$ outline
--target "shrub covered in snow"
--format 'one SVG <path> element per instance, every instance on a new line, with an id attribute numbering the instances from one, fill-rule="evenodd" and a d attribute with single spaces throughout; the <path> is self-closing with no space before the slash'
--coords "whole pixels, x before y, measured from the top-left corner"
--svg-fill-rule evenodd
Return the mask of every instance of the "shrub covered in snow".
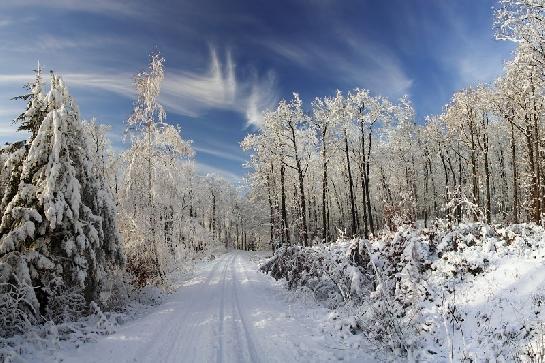
<path id="1" fill-rule="evenodd" d="M 262 270 L 279 279 L 285 279 L 289 288 L 312 290 L 317 300 L 344 316 L 348 331 L 360 333 L 382 353 L 387 350 L 395 357 L 403 356 L 420 361 L 474 361 L 527 359 L 535 350 L 543 333 L 543 289 L 545 285 L 545 230 L 541 227 L 523 224 L 504 227 L 479 223 L 463 224 L 453 227 L 439 223 L 431 229 L 402 228 L 397 232 L 368 241 L 359 239 L 306 248 L 291 246 L 279 248 L 273 257 L 262 265 Z"/>
<path id="2" fill-rule="evenodd" d="M 358 241 L 343 241 L 336 244 L 306 248 L 299 246 L 284 246 L 278 249 L 272 258 L 262 265 L 261 269 L 266 272 L 270 272 L 276 279 L 285 278 L 290 289 L 304 287 L 312 290 L 317 300 L 323 302 L 329 307 L 334 308 L 347 301 L 360 301 L 364 295 L 364 291 L 368 291 L 373 282 L 372 273 L 367 267 L 369 259 L 365 251 L 360 250 Z"/>
<path id="3" fill-rule="evenodd" d="M 76 348 L 85 343 L 95 341 L 101 336 L 112 334 L 117 330 L 118 326 L 143 314 L 154 305 L 161 302 L 164 293 L 156 288 L 132 289 L 129 284 L 124 284 L 127 300 L 123 302 L 123 306 L 113 309 L 108 305 L 104 308 L 93 302 L 87 305 L 85 315 L 76 320 L 54 321 L 50 320 L 42 324 L 32 325 L 27 325 L 24 331 L 19 331 L 14 335 L 0 339 L 0 362 L 31 362 L 60 361 L 59 352 Z M 120 278 L 117 272 L 115 278 Z M 0 317 L 5 318 L 3 314 Z"/>

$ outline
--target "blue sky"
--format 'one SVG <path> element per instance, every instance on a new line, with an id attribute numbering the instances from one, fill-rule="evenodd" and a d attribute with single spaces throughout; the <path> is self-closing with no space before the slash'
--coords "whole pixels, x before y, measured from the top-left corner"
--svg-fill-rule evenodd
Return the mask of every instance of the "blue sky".
<path id="1" fill-rule="evenodd" d="M 96 117 L 99 122 L 112 125 L 112 142 L 121 149 L 124 123 L 131 111 L 134 94 L 131 83 L 133 74 L 145 68 L 151 51 L 158 49 L 166 59 L 166 74 L 161 100 L 166 107 L 168 121 L 181 124 L 184 137 L 193 139 L 201 172 L 215 172 L 235 180 L 246 172 L 241 165 L 246 156 L 237 145 L 247 133 L 259 126 L 259 113 L 297 90 L 308 104 L 314 97 L 334 94 L 336 89 L 347 90 L 358 87 L 393 98 L 408 94 L 413 101 L 420 121 L 428 114 L 439 113 L 455 90 L 480 82 L 491 81 L 502 72 L 503 62 L 511 56 L 513 45 L 494 40 L 492 25 L 494 0 L 370 0 L 354 1 L 314 0 L 270 1 L 255 0 L 143 1 L 1 0 L 0 5 L 0 139 L 2 143 L 20 139 L 10 121 L 24 109 L 24 103 L 8 100 L 22 93 L 22 84 L 31 79 L 38 59 L 47 71 L 51 69 L 63 75 L 85 118 Z"/>

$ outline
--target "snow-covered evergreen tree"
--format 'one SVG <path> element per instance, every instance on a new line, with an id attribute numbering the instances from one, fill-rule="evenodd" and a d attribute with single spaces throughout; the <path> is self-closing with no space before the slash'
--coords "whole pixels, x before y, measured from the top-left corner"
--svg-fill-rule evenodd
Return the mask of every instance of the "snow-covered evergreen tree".
<path id="1" fill-rule="evenodd" d="M 18 128 L 19 131 L 27 131 L 31 133 L 31 139 L 34 139 L 36 136 L 42 121 L 47 113 L 47 107 L 45 97 L 42 86 L 42 72 L 41 65 L 38 63 L 37 69 L 35 70 L 36 76 L 34 81 L 25 86 L 29 91 L 29 93 L 22 96 L 15 97 L 14 100 L 22 99 L 27 101 L 27 107 L 25 111 L 19 115 L 15 121 L 20 124 Z"/>
<path id="2" fill-rule="evenodd" d="M 18 116 L 14 122 L 19 124 L 18 131 L 26 131 L 31 133 L 30 140 L 28 143 L 23 141 L 12 144 L 2 149 L 1 153 L 3 156 L 2 162 L 3 168 L 0 173 L 1 178 L 0 191 L 0 211 L 3 211 L 16 192 L 20 181 L 20 177 L 22 162 L 26 156 L 31 142 L 35 138 L 42 121 L 47 113 L 45 97 L 42 87 L 42 72 L 40 64 L 38 64 L 35 80 L 25 86 L 29 91 L 29 93 L 14 98 L 14 100 L 23 100 L 27 101 L 26 110 Z"/>
<path id="3" fill-rule="evenodd" d="M 98 300 L 103 277 L 109 266 L 120 265 L 123 260 L 120 248 L 120 239 L 116 229 L 115 208 L 110 191 L 104 184 L 104 179 L 96 175 L 92 163 L 84 134 L 78 108 L 61 78 L 52 73 L 50 91 L 43 97 L 37 85 L 25 118 L 36 132 L 29 141 L 28 152 L 22 161 L 20 169 L 20 180 L 16 192 L 3 207 L 0 228 L 0 283 L 9 289 L 25 287 L 25 297 L 21 302 L 23 310 L 36 321 L 43 317 L 58 318 L 71 309 L 79 309 L 86 303 Z M 36 100 L 44 100 L 46 112 L 37 111 L 32 105 Z"/>

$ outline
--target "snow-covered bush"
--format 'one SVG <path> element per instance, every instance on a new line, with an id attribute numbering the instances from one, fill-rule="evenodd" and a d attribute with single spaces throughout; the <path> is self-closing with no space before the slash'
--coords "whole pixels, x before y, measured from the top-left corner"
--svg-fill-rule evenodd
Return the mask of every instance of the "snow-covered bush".
<path id="1" fill-rule="evenodd" d="M 539 357 L 539 333 L 544 322 L 545 304 L 541 292 L 545 285 L 545 230 L 541 227 L 523 224 L 504 227 L 480 223 L 462 224 L 454 227 L 439 222 L 433 229 L 420 229 L 404 226 L 395 233 L 387 233 L 372 240 L 341 240 L 335 243 L 307 248 L 292 246 L 279 248 L 273 257 L 262 265 L 262 270 L 276 278 L 286 280 L 288 288 L 312 291 L 317 300 L 341 315 L 352 333 L 359 333 L 383 354 L 386 350 L 395 357 L 401 356 L 419 361 L 461 361 L 512 360 L 531 361 L 529 357 Z"/>
<path id="2" fill-rule="evenodd" d="M 35 311 L 33 306 L 28 305 L 27 298 L 29 286 L 24 283 L 16 282 L 15 284 L 5 282 L 0 284 L 0 337 L 10 336 L 12 335 L 24 333 L 35 321 L 34 316 Z"/>
<path id="3" fill-rule="evenodd" d="M 261 270 L 270 274 L 277 279 L 286 279 L 289 288 L 297 288 L 304 287 L 311 290 L 318 301 L 322 302 L 329 307 L 334 308 L 348 301 L 361 301 L 368 292 L 373 283 L 372 272 L 368 267 L 369 260 L 368 256 L 357 241 L 344 241 L 334 245 L 305 248 L 298 246 L 285 246 L 278 248 L 274 256 L 261 266 Z"/>

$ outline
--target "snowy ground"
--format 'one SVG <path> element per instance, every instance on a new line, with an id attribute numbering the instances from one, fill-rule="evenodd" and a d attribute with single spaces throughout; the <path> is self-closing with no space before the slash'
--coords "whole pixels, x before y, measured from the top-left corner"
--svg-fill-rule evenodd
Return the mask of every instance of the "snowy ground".
<path id="1" fill-rule="evenodd" d="M 319 362 L 334 361 L 363 362 L 371 360 L 361 350 L 348 347 L 346 342 L 338 336 L 323 333 L 327 310 L 316 306 L 310 307 L 297 302 L 290 302 L 283 287 L 272 278 L 257 271 L 255 255 L 241 252 L 231 252 L 199 266 L 194 276 L 185 282 L 181 288 L 156 307 L 147 315 L 119 327 L 115 334 L 102 337 L 95 343 L 83 344 L 79 347 L 57 352 L 55 360 L 66 362 L 299 362 Z"/>

